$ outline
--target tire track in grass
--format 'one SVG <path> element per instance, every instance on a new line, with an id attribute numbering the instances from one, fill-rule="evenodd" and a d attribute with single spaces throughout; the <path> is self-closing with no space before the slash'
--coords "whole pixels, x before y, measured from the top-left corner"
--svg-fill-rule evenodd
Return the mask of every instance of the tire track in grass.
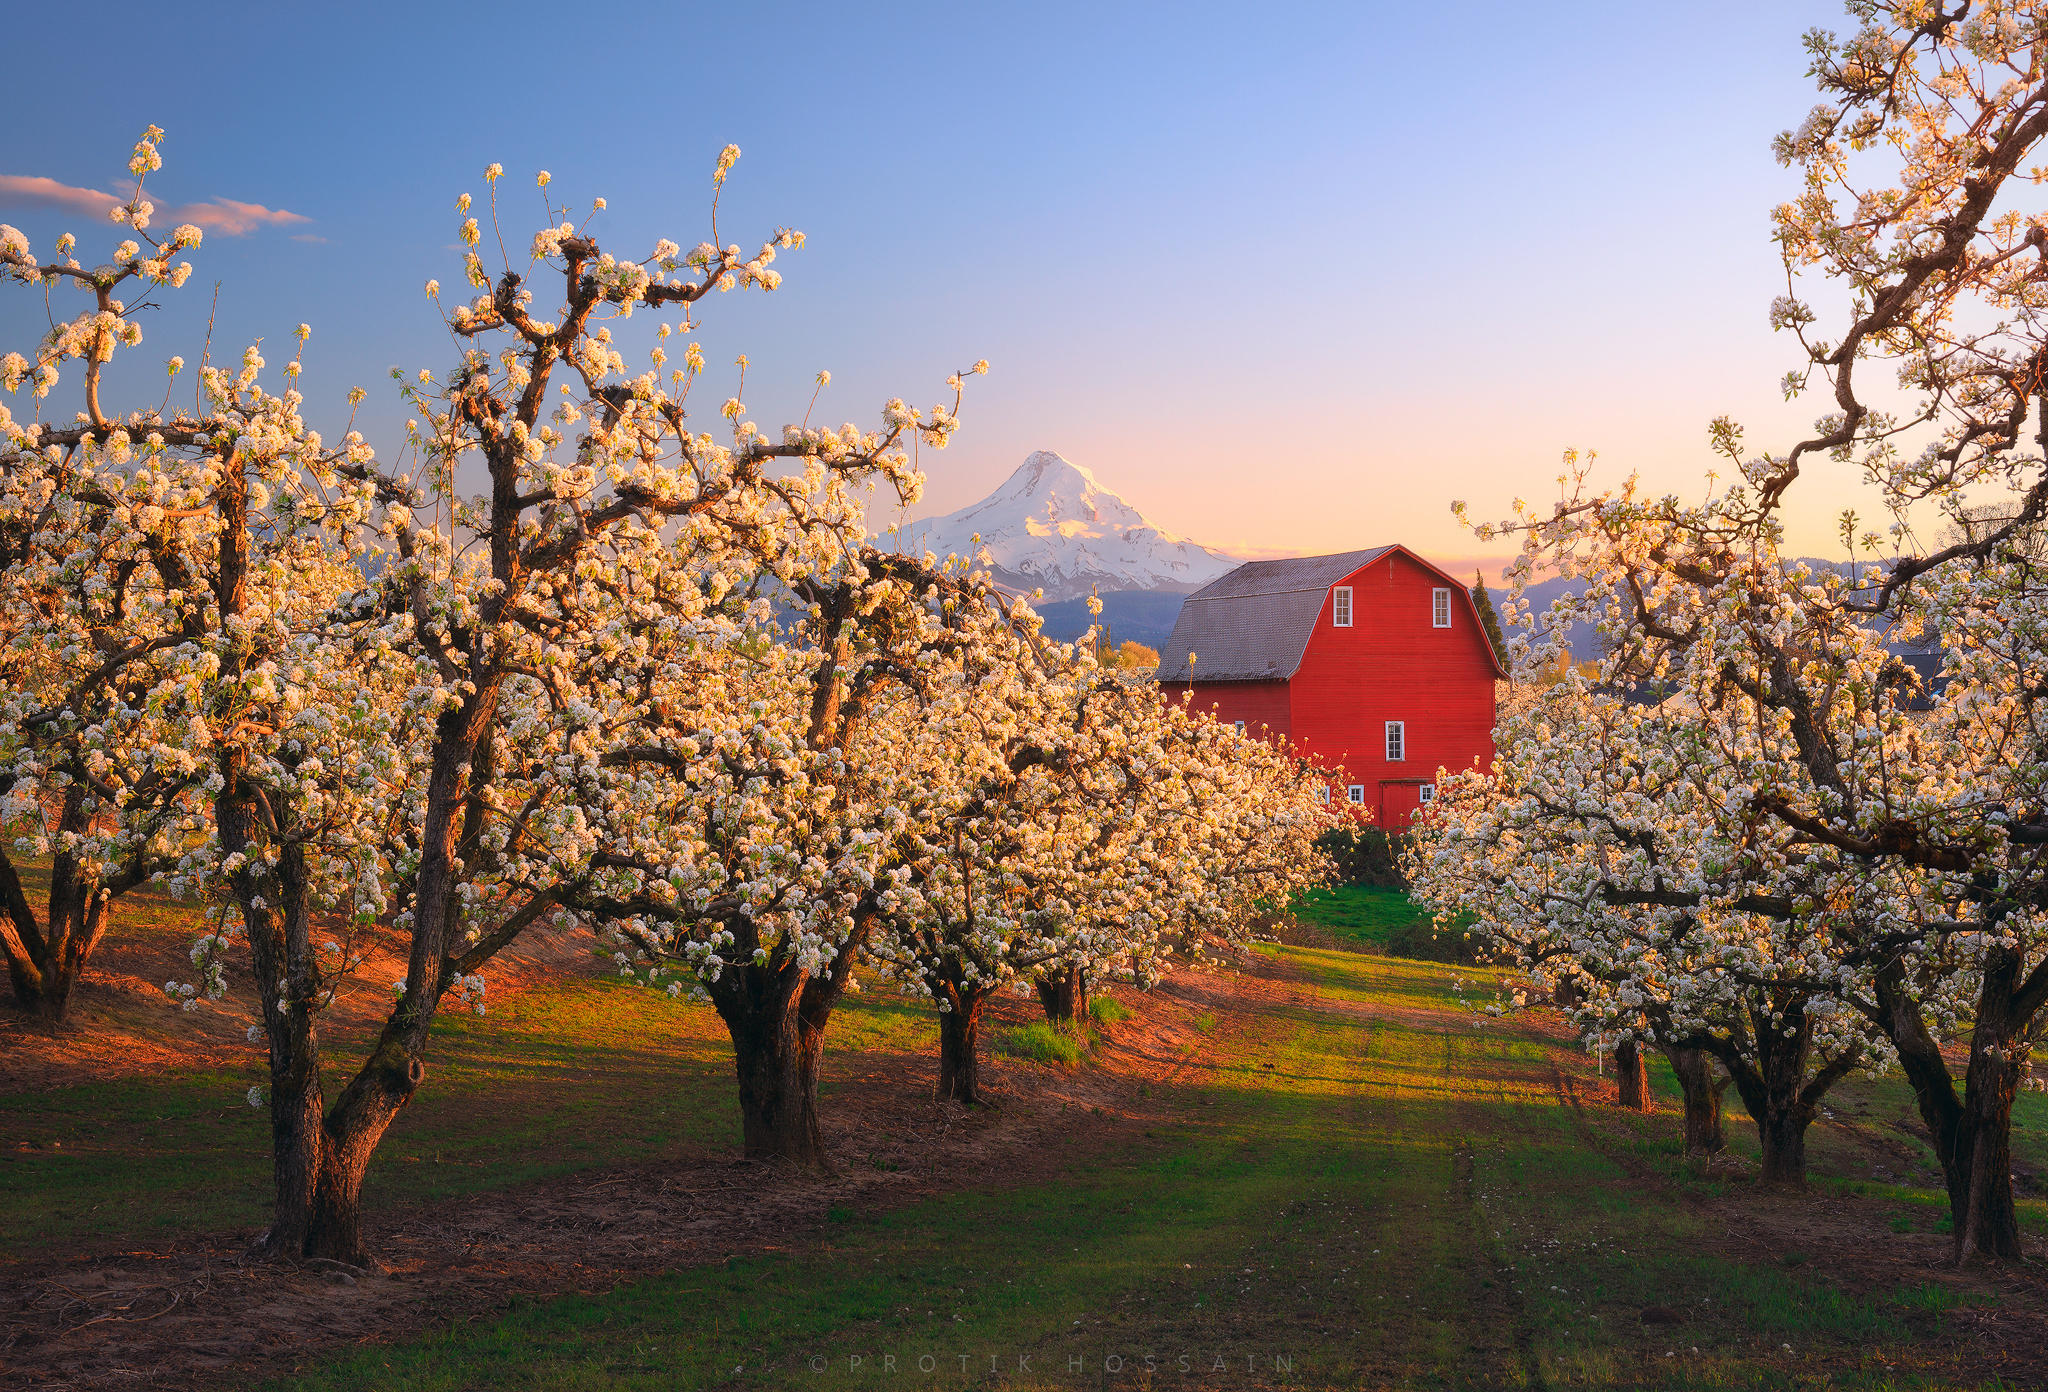
<path id="1" fill-rule="evenodd" d="M 1517 1260 L 1514 1242 L 1507 1236 L 1518 1228 L 1512 1200 L 1522 1193 L 1510 1178 L 1526 1155 L 1540 1153 L 1543 1141 L 1526 1109 L 1549 1102 L 1550 1085 L 1559 1088 L 1559 1106 L 1565 1105 L 1562 1085 L 1547 1051 L 1532 1057 L 1528 1039 L 1507 1031 L 1490 1028 L 1467 1036 L 1472 1042 L 1472 1066 L 1464 1071 L 1467 1087 L 1448 1120 L 1461 1129 L 1461 1179 L 1474 1224 L 1474 1242 L 1490 1264 L 1498 1303 L 1512 1343 L 1514 1366 L 1524 1387 L 1545 1390 L 1559 1372 L 1545 1348 L 1545 1336 L 1556 1332 L 1539 1316 L 1526 1284 L 1533 1272 Z M 1577 1383 L 1567 1371 L 1564 1381 Z"/>
<path id="2" fill-rule="evenodd" d="M 1118 1336 L 1159 1354 L 1168 1383 L 1189 1386 L 1328 1386 L 1363 1384 L 1360 1369 L 1399 1375 L 1384 1363 L 1359 1296 L 1372 1274 L 1364 1252 L 1373 1242 L 1385 1247 L 1385 1164 L 1376 1164 L 1363 1136 L 1370 1126 L 1358 1080 L 1370 1049 L 1356 1023 L 1331 1017 L 1294 979 L 1269 979 L 1268 1021 L 1290 1021 L 1292 1032 L 1217 1030 L 1211 1075 L 1216 1111 L 1192 1124 L 1213 1131 L 1210 1145 L 1247 1163 L 1243 1174 L 1217 1171 L 1215 1182 L 1235 1192 L 1225 1203 L 1236 1210 L 1234 1241 L 1189 1254 L 1203 1268 L 1192 1280 L 1172 1271 L 1154 1294 L 1175 1290 L 1195 1308 L 1164 1320 L 1127 1307 L 1113 1325 Z M 1233 1352 L 1228 1371 L 1212 1362 L 1225 1347 Z M 1275 1174 L 1293 1176 L 1287 1184 L 1272 1185 Z"/>
<path id="3" fill-rule="evenodd" d="M 1351 992 L 1316 991 L 1319 1006 L 1333 1016 L 1329 1028 L 1353 1027 L 1364 1037 L 1363 1066 L 1336 1116 L 1351 1124 L 1332 1130 L 1386 1176 L 1386 1201 L 1373 1252 L 1359 1251 L 1373 1277 L 1361 1296 L 1363 1318 L 1377 1336 L 1374 1362 L 1402 1386 L 1422 1375 L 1432 1386 L 1485 1387 L 1532 1385 L 1515 1336 L 1528 1340 L 1524 1321 L 1501 1321 L 1498 1292 L 1509 1288 L 1473 1200 L 1469 1141 L 1443 1123 L 1471 1087 L 1466 1065 L 1488 1061 L 1462 1059 L 1464 1032 L 1445 1027 L 1443 1016 L 1408 1003 L 1384 1012 Z M 1366 976 L 1397 976 L 1398 968 L 1367 959 Z"/>
<path id="4" fill-rule="evenodd" d="M 1535 1342 L 1535 1331 L 1526 1303 L 1516 1283 L 1515 1274 L 1488 1235 L 1491 1230 L 1478 1196 L 1473 1145 L 1470 1136 L 1461 1136 L 1453 1149 L 1453 1185 L 1464 1206 L 1475 1253 L 1482 1253 L 1491 1272 L 1490 1291 L 1503 1310 L 1525 1386 L 1533 1392 L 1548 1392 Z M 1474 1309 L 1484 1309 L 1488 1302 L 1482 1298 L 1473 1300 Z"/>
<path id="5" fill-rule="evenodd" d="M 1467 1346 L 1470 1283 L 1445 1179 L 1448 1151 L 1421 1121 L 1442 1090 L 1431 1066 L 1439 1038 L 1406 1020 L 1392 1027 L 1353 1011 L 1329 1009 L 1312 985 L 1284 966 L 1268 1004 L 1268 1019 L 1292 1022 L 1291 1036 L 1246 1039 L 1219 1030 L 1217 1111 L 1194 1125 L 1236 1133 L 1210 1141 L 1251 1163 L 1249 1174 L 1214 1173 L 1218 1199 L 1237 1211 L 1232 1237 L 1195 1258 L 1210 1270 L 1192 1281 L 1172 1270 L 1153 1295 L 1177 1291 L 1200 1306 L 1163 1322 L 1128 1305 L 1099 1331 L 1164 1349 L 1229 1347 L 1292 1355 L 1291 1367 L 1261 1366 L 1257 1374 L 1235 1362 L 1222 1386 L 1405 1386 L 1419 1369 L 1461 1381 L 1460 1362 Z M 1223 1371 L 1197 1368 L 1181 1385 L 1206 1386 Z M 1279 1187 L 1268 1183 L 1277 1171 L 1291 1177 Z"/>
<path id="6" fill-rule="evenodd" d="M 1473 1325 L 1491 1338 L 1472 1340 L 1462 1365 L 1472 1385 L 1491 1387 L 1508 1384 L 1517 1372 L 1519 1386 L 1540 1391 L 1546 1387 L 1537 1350 L 1533 1322 L 1510 1265 L 1497 1244 L 1478 1189 L 1474 1134 L 1485 1134 L 1495 1117 L 1482 1106 L 1482 1092 L 1496 1105 L 1507 1100 L 1506 1076 L 1512 1065 L 1499 1038 L 1447 1026 L 1440 1034 L 1444 1059 L 1443 1114 L 1438 1124 L 1454 1136 L 1449 1149 L 1449 1192 L 1465 1253 L 1464 1268 L 1468 1290 L 1465 1309 L 1495 1317 Z"/>
<path id="7" fill-rule="evenodd" d="M 1411 1147 L 1427 1132 L 1434 1158 L 1413 1167 L 1419 1185 L 1397 1212 L 1438 1215 L 1425 1234 L 1434 1250 L 1440 1287 L 1430 1293 L 1430 1310 L 1456 1312 L 1435 1318 L 1439 1334 L 1450 1336 L 1451 1348 L 1436 1348 L 1438 1372 L 1457 1386 L 1547 1388 L 1534 1321 L 1484 1205 L 1477 1176 L 1476 1149 L 1480 1138 L 1501 1145 L 1499 1105 L 1509 1102 L 1508 1076 L 1519 1072 L 1509 1039 L 1456 1027 L 1451 1008 L 1431 1012 L 1416 1001 L 1412 986 L 1393 1009 L 1318 991 L 1323 1007 L 1360 1024 L 1377 1044 L 1388 1038 L 1405 1042 L 1409 1050 L 1408 1080 L 1368 1081 L 1365 1091 L 1412 1095 L 1416 1115 L 1394 1141 Z M 1411 1348 L 1410 1370 L 1431 1362 L 1428 1349 Z M 1397 965 L 1385 967 L 1390 986 L 1405 985 Z M 1409 1250 L 1419 1252 L 1423 1243 L 1409 1240 Z"/>

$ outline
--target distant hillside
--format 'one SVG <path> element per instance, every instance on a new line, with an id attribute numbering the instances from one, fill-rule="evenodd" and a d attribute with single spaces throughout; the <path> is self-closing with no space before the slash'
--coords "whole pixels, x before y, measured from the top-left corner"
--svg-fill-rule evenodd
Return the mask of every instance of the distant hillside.
<path id="1" fill-rule="evenodd" d="M 1106 626 L 1114 643 L 1133 640 L 1158 650 L 1170 635 L 1185 595 L 1154 591 L 1130 590 L 1102 593 L 1103 612 L 1098 622 Z M 1045 620 L 1045 635 L 1060 641 L 1072 641 L 1084 635 L 1091 621 L 1085 598 L 1048 602 L 1035 607 Z"/>
<path id="2" fill-rule="evenodd" d="M 1522 595 L 1523 610 L 1541 615 L 1559 596 L 1583 593 L 1583 582 L 1555 578 L 1532 585 Z M 1568 631 L 1568 639 L 1576 660 L 1586 660 L 1596 655 L 1598 636 L 1590 624 L 1574 623 Z M 1489 591 L 1496 605 L 1501 606 L 1508 596 L 1505 587 L 1489 584 Z M 1528 630 L 1504 624 L 1503 635 L 1510 639 Z"/>
<path id="3" fill-rule="evenodd" d="M 1583 582 L 1554 578 L 1531 586 L 1524 592 L 1523 602 L 1526 609 L 1541 614 L 1561 595 L 1583 593 Z M 1599 635 L 1590 623 L 1574 623 L 1568 628 L 1567 635 L 1575 659 L 1582 662 L 1599 656 Z M 1807 557 L 1789 559 L 1788 564 L 1803 562 L 1817 571 L 1843 567 L 1848 563 Z M 1497 606 L 1506 599 L 1505 587 L 1490 584 L 1489 589 Z M 1504 630 L 1510 639 L 1520 630 L 1510 628 Z M 1889 625 L 1879 620 L 1879 632 Z"/>

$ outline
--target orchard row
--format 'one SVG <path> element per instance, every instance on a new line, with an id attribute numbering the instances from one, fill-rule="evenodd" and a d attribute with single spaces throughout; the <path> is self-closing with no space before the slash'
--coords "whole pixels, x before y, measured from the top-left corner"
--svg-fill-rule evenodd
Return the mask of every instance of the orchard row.
<path id="1" fill-rule="evenodd" d="M 857 969 L 934 1000 L 941 1017 L 940 1094 L 975 1101 L 978 1021 L 992 992 L 1032 984 L 1066 1014 L 1089 976 L 1149 981 L 1173 958 L 1246 935 L 1256 912 L 1318 876 L 1319 785 L 1290 757 L 1096 665 L 1090 643 L 1055 645 L 972 561 L 883 550 L 865 522 L 870 496 L 914 503 L 922 483 L 912 451 L 947 444 L 968 372 L 929 410 L 890 400 L 876 425 L 759 430 L 737 396 L 698 411 L 700 306 L 719 292 L 777 286 L 776 255 L 803 240 L 785 229 L 757 249 L 660 241 L 643 260 L 619 260 L 539 182 L 547 222 L 513 263 L 487 270 L 478 246 L 504 246 L 493 165 L 486 207 L 459 199 L 465 294 L 425 288 L 460 352 L 450 369 L 399 379 L 415 415 L 400 463 L 380 459 L 358 432 L 325 441 L 303 419 L 296 358 L 276 372 L 253 347 L 233 367 L 202 366 L 186 408 L 178 357 L 162 404 L 123 411 L 104 398 L 110 360 L 139 343 L 138 311 L 186 280 L 197 228 L 154 236 L 143 181 L 160 163 L 155 128 L 137 146 L 114 259 L 86 267 L 67 235 L 42 259 L 17 230 L 0 226 L 0 280 L 79 309 L 0 370 L 20 409 L 0 407 L 0 809 L 13 839 L 0 856 L 7 960 L 17 1003 L 56 1016 L 127 891 L 155 882 L 209 906 L 193 980 L 167 988 L 192 1009 L 246 969 L 259 995 L 277 1192 L 269 1253 L 363 1264 L 360 1185 L 381 1137 L 424 1080 L 437 1011 L 480 1001 L 490 960 L 529 931 L 588 927 L 611 945 L 619 971 L 654 989 L 708 998 L 731 1031 L 748 1154 L 822 1164 L 816 1075 L 824 1034 Z M 332 1097 L 323 1084 L 322 1014 L 364 965 L 369 933 L 399 936 L 407 961 L 381 1032 Z M 23 854 L 52 867 L 46 906 L 32 905 L 15 867 Z M 80 409 L 60 420 L 49 403 L 61 389 Z"/>

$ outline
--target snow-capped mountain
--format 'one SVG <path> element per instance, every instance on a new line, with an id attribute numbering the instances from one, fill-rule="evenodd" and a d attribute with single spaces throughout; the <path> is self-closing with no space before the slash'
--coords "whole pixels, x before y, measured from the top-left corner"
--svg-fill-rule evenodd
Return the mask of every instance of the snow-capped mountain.
<path id="1" fill-rule="evenodd" d="M 1047 602 L 1085 597 L 1092 590 L 1190 592 L 1233 568 L 1237 562 L 1157 528 L 1121 496 L 1099 482 L 1089 470 L 1047 450 L 1032 453 L 1001 487 L 979 503 L 941 517 L 905 524 L 901 530 L 901 549 L 972 555 L 977 534 L 997 580 L 1025 592 L 1042 586 Z"/>

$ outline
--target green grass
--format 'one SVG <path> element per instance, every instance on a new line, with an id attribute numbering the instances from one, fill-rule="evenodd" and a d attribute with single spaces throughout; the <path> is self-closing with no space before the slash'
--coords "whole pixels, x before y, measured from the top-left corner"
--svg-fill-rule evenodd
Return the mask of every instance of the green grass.
<path id="1" fill-rule="evenodd" d="M 1102 994 L 1090 997 L 1088 1004 L 1088 1014 L 1091 1020 L 1097 1024 L 1106 1026 L 1121 1023 L 1133 1017 L 1134 1011 L 1114 998 Z"/>
<path id="2" fill-rule="evenodd" d="M 502 1316 L 385 1347 L 311 1357 L 283 1388 L 888 1388 L 901 1381 L 1008 1388 L 1144 1385 L 1168 1386 L 1355 1387 L 1957 1388 L 1993 1385 L 1952 1370 L 1963 1341 L 1945 1323 L 1958 1307 L 2009 1298 L 1997 1285 L 1926 1281 L 1926 1261 L 1876 1285 L 1850 1285 L 1819 1245 L 1731 1243 L 1728 1222 L 1698 1205 L 1745 1202 L 1743 1181 L 1699 1176 L 1679 1156 L 1668 1068 L 1652 1064 L 1663 1116 L 1558 1105 L 1555 1044 L 1518 1020 L 1482 1021 L 1452 991 L 1458 969 L 1396 956 L 1272 948 L 1297 997 L 1248 1017 L 1199 1009 L 1179 1074 L 1135 1089 L 1164 1115 L 1047 1181 L 963 1172 L 956 1191 L 882 1212 L 836 1203 L 816 1230 L 772 1234 L 764 1254 L 590 1295 L 523 1303 Z M 612 980 L 592 979 L 498 1002 L 485 1020 L 451 1013 L 437 1030 L 430 1082 L 396 1125 L 373 1167 L 367 1201 L 386 1210 L 649 1158 L 722 1161 L 738 1144 L 729 1045 L 714 1013 Z M 260 1225 L 269 1190 L 263 1114 L 242 1100 L 258 1064 L 243 1072 L 193 1069 L 0 1098 L 0 1255 Z M 1896 1077 L 1843 1084 L 1808 1140 L 1818 1194 L 1875 1232 L 1926 1245 L 1947 1223 L 1932 1156 L 1913 1133 L 1910 1096 Z M 889 993 L 854 998 L 835 1015 L 827 1051 L 931 1051 L 936 1019 L 928 1008 Z M 1418 921 L 1398 894 L 1342 891 L 1317 911 L 1351 913 L 1358 943 Z M 1078 1063 L 1090 1035 L 1037 1023 L 994 1033 L 991 1048 L 1052 1063 Z M 2048 1098 L 2026 1094 L 2016 1110 L 2015 1167 L 2048 1173 Z M 1754 1159 L 1754 1135 L 1730 1098 L 1728 1137 L 1736 1157 Z M 1130 1008 L 1097 995 L 1088 1024 L 1120 1023 Z M 2029 1232 L 2048 1232 L 2048 1203 L 2028 1197 L 2020 1214 Z M 1682 1327 L 1645 1326 L 1650 1306 L 1681 1312 Z M 2006 1323 L 2040 1318 L 2039 1302 L 1999 1313 Z"/>
<path id="3" fill-rule="evenodd" d="M 728 1156 L 740 1142 L 729 1039 L 712 1009 L 613 979 L 576 979 L 494 1004 L 485 1018 L 445 1011 L 436 1024 L 428 1082 L 399 1117 L 374 1159 L 364 1197 L 371 1208 L 421 1203 L 616 1163 L 666 1156 Z M 0 1153 L 0 1255 L 27 1255 L 53 1242 L 111 1238 L 153 1239 L 170 1233 L 259 1227 L 267 1218 L 270 1193 L 267 1112 L 249 1106 L 244 1094 L 264 1077 L 254 1047 L 246 1071 L 158 1073 L 0 1097 L 0 1133 L 12 1142 Z M 930 1051 L 936 1043 L 933 1013 L 888 996 L 851 998 L 834 1015 L 827 1056 L 865 1048 Z M 344 1085 L 345 1048 L 326 1077 L 330 1098 Z M 828 1106 L 837 1086 L 828 1066 L 824 1090 Z"/>
<path id="4" fill-rule="evenodd" d="M 1471 960 L 1471 946 L 1456 927 L 1439 931 L 1426 911 L 1415 905 L 1403 891 L 1360 885 L 1345 885 L 1306 891 L 1292 902 L 1289 913 L 1297 921 L 1324 930 L 1339 944 L 1426 961 Z"/>
<path id="5" fill-rule="evenodd" d="M 1723 1221 L 1701 1214 L 1679 1158 L 1658 1140 L 1674 1118 L 1584 1117 L 1556 1101 L 1549 1044 L 1510 1023 L 1478 1027 L 1450 992 L 1450 969 L 1392 958 L 1290 949 L 1278 953 L 1309 993 L 1231 1031 L 1212 1032 L 1180 1080 L 1159 1086 L 1170 1120 L 1047 1182 L 962 1174 L 960 1191 L 883 1213 L 835 1209 L 821 1231 L 777 1237 L 775 1252 L 590 1295 L 534 1303 L 427 1338 L 317 1360 L 275 1386 L 304 1390 L 791 1388 L 1178 1386 L 1470 1388 L 1953 1388 L 1997 1385 L 1946 1372 L 1945 1313 L 1997 1295 L 1902 1277 L 1895 1285 L 1857 1291 L 1835 1280 L 1826 1262 L 1740 1255 L 1724 1242 Z M 1664 1166 L 1658 1184 L 1637 1182 L 1621 1160 Z M 1645 1325 L 1643 1310 L 1676 1311 L 1682 1326 Z"/>
<path id="6" fill-rule="evenodd" d="M 1007 1055 L 1040 1063 L 1071 1066 L 1079 1063 L 1086 1049 L 1086 1040 L 1075 1033 L 1058 1028 L 1046 1021 L 1034 1021 L 1023 1025 L 996 1031 L 993 1041 L 996 1050 Z"/>
<path id="7" fill-rule="evenodd" d="M 1343 885 L 1306 891 L 1294 900 L 1289 911 L 1300 920 L 1325 928 L 1344 940 L 1381 947 L 1395 931 L 1424 922 L 1427 916 L 1413 905 L 1406 894 L 1398 890 L 1355 885 Z"/>

